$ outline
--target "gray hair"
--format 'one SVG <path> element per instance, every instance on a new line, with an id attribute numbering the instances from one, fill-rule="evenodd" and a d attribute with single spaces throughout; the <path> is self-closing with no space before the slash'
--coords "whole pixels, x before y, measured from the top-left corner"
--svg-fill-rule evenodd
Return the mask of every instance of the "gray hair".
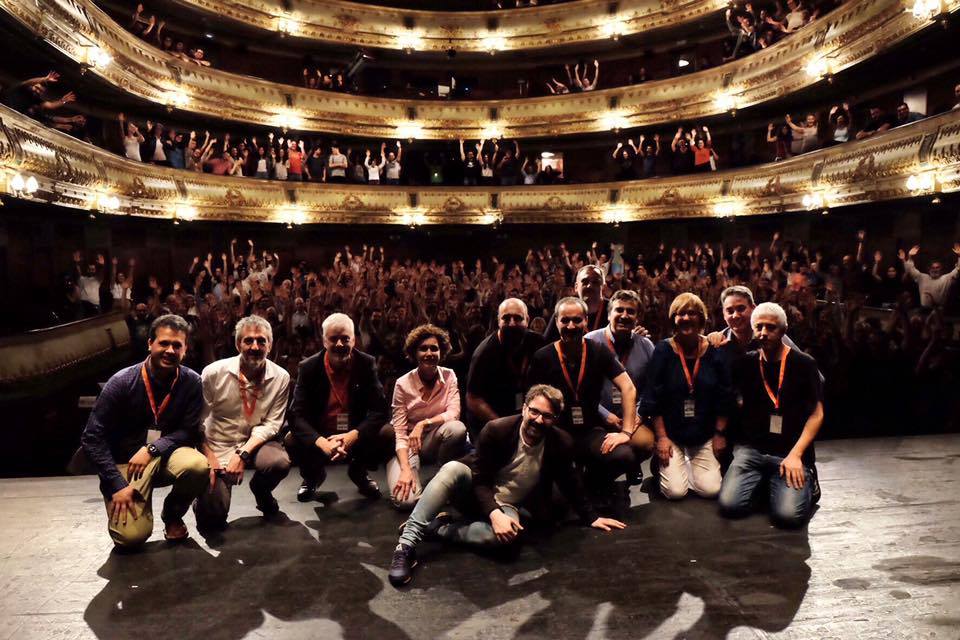
<path id="1" fill-rule="evenodd" d="M 554 387 L 544 384 L 538 384 L 531 387 L 525 395 L 524 404 L 528 405 L 534 399 L 538 397 L 543 397 L 550 403 L 553 410 L 556 415 L 562 413 L 564 406 L 564 398 L 562 392 Z"/>
<path id="2" fill-rule="evenodd" d="M 753 328 L 758 319 L 762 316 L 772 317 L 776 318 L 778 326 L 784 330 L 788 327 L 787 316 L 783 308 L 778 304 L 771 302 L 764 302 L 755 307 L 751 315 L 751 327 Z"/>
<path id="3" fill-rule="evenodd" d="M 243 318 L 238 321 L 235 327 L 234 336 L 235 342 L 238 342 L 246 329 L 250 327 L 257 327 L 266 335 L 271 345 L 273 341 L 272 325 L 264 318 L 256 315 L 251 315 Z"/>
<path id="4" fill-rule="evenodd" d="M 322 333 L 325 335 L 328 329 L 334 326 L 339 326 L 349 328 L 351 334 L 355 334 L 355 325 L 353 320 L 346 314 L 337 312 L 331 314 L 324 319 L 321 326 Z"/>
<path id="5" fill-rule="evenodd" d="M 585 301 L 579 297 L 569 296 L 560 299 L 555 305 L 554 314 L 558 316 L 561 308 L 568 304 L 575 304 L 579 306 L 584 314 L 585 316 L 588 312 L 588 307 Z"/>
<path id="6" fill-rule="evenodd" d="M 720 300 L 722 306 L 727 297 L 732 296 L 737 296 L 742 297 L 747 300 L 751 306 L 755 306 L 755 301 L 752 293 L 750 289 L 741 285 L 736 285 L 725 288 L 721 293 Z"/>
<path id="7" fill-rule="evenodd" d="M 498 308 L 498 318 L 503 312 L 503 310 L 508 303 L 514 302 L 520 305 L 522 309 L 525 318 L 529 319 L 529 314 L 528 309 L 526 303 L 522 300 L 518 298 L 507 298 L 501 302 Z"/>

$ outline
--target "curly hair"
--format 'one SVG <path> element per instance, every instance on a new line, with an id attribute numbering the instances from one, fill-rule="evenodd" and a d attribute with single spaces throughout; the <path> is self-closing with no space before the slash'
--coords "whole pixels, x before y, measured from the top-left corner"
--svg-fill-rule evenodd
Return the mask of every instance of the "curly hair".
<path id="1" fill-rule="evenodd" d="M 404 352 L 412 362 L 416 362 L 416 350 L 423 341 L 431 337 L 436 338 L 439 344 L 441 361 L 447 353 L 449 353 L 451 346 L 449 335 L 445 330 L 432 324 L 425 324 L 417 327 L 410 332 L 405 341 Z"/>

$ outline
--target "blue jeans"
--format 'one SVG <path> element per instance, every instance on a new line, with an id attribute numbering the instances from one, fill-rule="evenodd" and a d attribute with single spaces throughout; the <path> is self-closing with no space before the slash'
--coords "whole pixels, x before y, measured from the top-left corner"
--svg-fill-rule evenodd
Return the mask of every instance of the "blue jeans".
<path id="1" fill-rule="evenodd" d="M 424 489 L 399 538 L 399 542 L 415 548 L 423 538 L 428 525 L 442 510 L 449 503 L 467 502 L 472 494 L 472 473 L 469 467 L 458 461 L 452 461 L 445 463 Z M 436 532 L 438 536 L 446 540 L 476 546 L 489 547 L 501 544 L 494 534 L 492 526 L 489 521 L 474 521 L 470 522 L 455 522 L 441 526 Z M 504 504 L 500 509 L 511 518 L 519 522 L 520 516 L 516 508 Z"/>
<path id="2" fill-rule="evenodd" d="M 780 474 L 778 469 L 784 457 L 764 454 L 752 447 L 737 444 L 734 448 L 733 460 L 723 480 L 718 500 L 722 514 L 728 517 L 736 517 L 748 514 L 751 510 L 751 498 L 759 483 L 764 480 L 769 480 L 769 495 L 771 519 L 777 526 L 788 527 L 798 527 L 803 525 L 809 517 L 812 506 L 812 474 L 808 467 L 804 468 L 805 482 L 801 489 L 790 488 Z"/>

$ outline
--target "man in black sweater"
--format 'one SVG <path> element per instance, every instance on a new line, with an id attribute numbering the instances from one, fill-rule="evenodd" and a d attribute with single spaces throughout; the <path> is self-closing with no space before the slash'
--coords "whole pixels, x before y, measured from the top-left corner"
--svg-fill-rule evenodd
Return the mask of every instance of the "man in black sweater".
<path id="1" fill-rule="evenodd" d="M 302 362 L 294 391 L 289 420 L 291 432 L 284 440 L 290 455 L 298 463 L 303 481 L 296 498 L 304 503 L 314 499 L 316 490 L 326 477 L 325 466 L 345 459 L 348 463 L 348 475 L 365 497 L 380 498 L 379 486 L 368 476 L 368 469 L 374 466 L 392 450 L 392 429 L 386 428 L 388 420 L 387 401 L 377 375 L 373 357 L 354 349 L 355 333 L 353 320 L 340 312 L 325 318 L 322 327 L 324 349 Z"/>
<path id="2" fill-rule="evenodd" d="M 601 530 L 623 529 L 626 525 L 618 520 L 597 517 L 585 495 L 579 472 L 575 469 L 572 437 L 554 425 L 563 408 L 563 395 L 555 388 L 545 385 L 536 385 L 527 392 L 521 414 L 492 420 L 482 430 L 476 452 L 456 461 L 446 463 L 424 490 L 416 507 L 405 524 L 390 567 L 389 580 L 396 588 L 409 583 L 416 563 L 416 547 L 425 536 L 433 536 L 446 540 L 485 547 L 510 545 L 516 542 L 524 529 L 521 523 L 521 508 L 539 520 L 549 511 L 549 493 L 554 482 L 577 512 L 582 523 Z M 441 509 L 451 501 L 466 519 L 455 523 Z"/>

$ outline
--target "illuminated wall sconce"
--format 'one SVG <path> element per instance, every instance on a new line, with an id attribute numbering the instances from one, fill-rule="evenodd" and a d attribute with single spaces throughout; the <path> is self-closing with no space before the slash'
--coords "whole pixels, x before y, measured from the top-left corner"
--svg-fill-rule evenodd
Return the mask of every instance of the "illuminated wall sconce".
<path id="1" fill-rule="evenodd" d="M 820 191 L 815 191 L 805 194 L 802 198 L 802 204 L 806 210 L 810 211 L 820 209 L 825 213 L 832 206 L 837 197 L 835 193 Z"/>
<path id="2" fill-rule="evenodd" d="M 487 51 L 491 55 L 493 55 L 499 51 L 506 49 L 506 40 L 503 36 L 495 35 L 488 35 L 481 40 L 482 48 Z"/>
<path id="3" fill-rule="evenodd" d="M 604 222 L 612 224 L 614 227 L 618 227 L 623 222 L 631 221 L 634 217 L 634 210 L 630 207 L 623 205 L 610 205 L 603 213 L 603 218 Z"/>
<path id="4" fill-rule="evenodd" d="M 165 104 L 170 111 L 174 108 L 184 108 L 189 102 L 189 96 L 181 90 L 172 90 L 167 92 L 165 99 Z"/>
<path id="5" fill-rule="evenodd" d="M 502 223 L 504 218 L 502 210 L 496 209 L 486 209 L 481 219 L 481 224 L 496 226 Z"/>
<path id="6" fill-rule="evenodd" d="M 115 195 L 107 193 L 101 192 L 95 196 L 95 208 L 100 211 L 106 213 L 113 213 L 119 208 L 120 204 L 119 198 Z"/>
<path id="7" fill-rule="evenodd" d="M 400 223 L 414 230 L 416 227 L 426 223 L 426 216 L 422 208 L 416 207 L 409 207 L 395 210 L 395 212 L 399 219 Z"/>
<path id="8" fill-rule="evenodd" d="M 113 58 L 106 50 L 98 46 L 91 46 L 86 48 L 85 53 L 86 63 L 87 67 L 102 71 L 112 62 Z"/>
<path id="9" fill-rule="evenodd" d="M 397 124 L 395 133 L 397 138 L 413 140 L 422 138 L 424 133 L 422 125 L 414 121 L 405 121 Z"/>
<path id="10" fill-rule="evenodd" d="M 29 176 L 25 178 L 22 174 L 16 172 L 10 180 L 8 184 L 11 194 L 17 197 L 32 197 L 38 191 L 39 187 L 37 179 L 33 176 Z"/>
<path id="11" fill-rule="evenodd" d="M 292 229 L 296 226 L 304 225 L 307 221 L 307 214 L 299 207 L 287 207 L 279 210 L 278 213 L 278 220 L 285 225 L 287 229 Z"/>
<path id="12" fill-rule="evenodd" d="M 174 215 L 175 220 L 194 221 L 197 217 L 198 213 L 195 207 L 188 205 L 180 205 L 175 208 Z"/>
<path id="13" fill-rule="evenodd" d="M 283 112 L 274 117 L 274 125 L 282 129 L 285 133 L 289 130 L 299 130 L 302 126 L 302 119 L 296 113 L 290 112 Z"/>
<path id="14" fill-rule="evenodd" d="M 930 20 L 934 18 L 942 12 L 941 4 L 940 0 L 915 0 L 911 12 L 916 19 L 923 21 Z"/>
<path id="15" fill-rule="evenodd" d="M 714 213 L 717 217 L 732 217 L 740 214 L 742 208 L 740 203 L 732 201 L 716 202 L 713 207 Z"/>
<path id="16" fill-rule="evenodd" d="M 486 140 L 497 140 L 503 138 L 503 132 L 495 123 L 491 123 L 483 127 L 481 134 L 482 138 Z"/>
<path id="17" fill-rule="evenodd" d="M 818 79 L 832 75 L 829 61 L 825 58 L 821 57 L 813 60 L 808 63 L 806 67 L 806 72 L 811 78 Z"/>
<path id="18" fill-rule="evenodd" d="M 915 194 L 919 194 L 936 191 L 938 187 L 938 182 L 933 172 L 924 172 L 910 175 L 907 180 L 907 188 Z"/>
<path id="19" fill-rule="evenodd" d="M 404 31 L 396 36 L 398 48 L 402 49 L 405 53 L 410 54 L 415 51 L 423 48 L 424 42 L 423 37 L 418 32 L 410 31 Z"/>
<path id="20" fill-rule="evenodd" d="M 601 27 L 601 30 L 604 36 L 612 39 L 616 41 L 626 32 L 626 23 L 621 19 L 617 17 L 609 18 Z"/>
<path id="21" fill-rule="evenodd" d="M 296 35 L 300 30 L 300 23 L 296 20 L 290 17 L 278 17 L 276 23 L 276 28 L 283 38 L 289 35 Z"/>
<path id="22" fill-rule="evenodd" d="M 737 102 L 735 96 L 729 92 L 721 92 L 716 97 L 714 101 L 717 109 L 721 111 L 735 111 L 737 107 Z"/>
<path id="23" fill-rule="evenodd" d="M 603 129 L 611 130 L 618 133 L 621 129 L 628 128 L 630 125 L 629 121 L 624 113 L 619 111 L 608 111 L 601 116 L 599 120 L 600 124 Z"/>

